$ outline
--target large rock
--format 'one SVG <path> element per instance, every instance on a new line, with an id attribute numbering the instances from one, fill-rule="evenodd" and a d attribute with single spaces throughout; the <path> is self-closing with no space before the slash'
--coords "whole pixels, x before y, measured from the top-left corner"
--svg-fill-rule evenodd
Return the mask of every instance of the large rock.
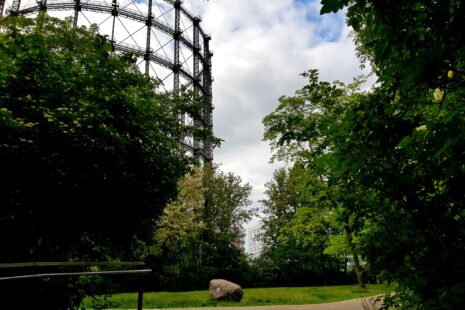
<path id="1" fill-rule="evenodd" d="M 238 285 L 232 282 L 222 279 L 214 279 L 209 282 L 209 294 L 213 300 L 221 300 L 240 301 L 243 296 L 243 292 L 242 288 Z"/>

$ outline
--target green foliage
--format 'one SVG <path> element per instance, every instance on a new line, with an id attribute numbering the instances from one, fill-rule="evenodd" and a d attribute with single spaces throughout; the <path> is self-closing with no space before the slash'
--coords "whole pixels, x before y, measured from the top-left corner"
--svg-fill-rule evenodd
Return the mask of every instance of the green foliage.
<path id="1" fill-rule="evenodd" d="M 248 207 L 252 203 L 249 197 L 253 188 L 247 183 L 242 185 L 242 179 L 238 176 L 231 173 L 226 174 L 214 166 L 209 165 L 204 168 L 204 183 L 207 188 L 206 197 L 206 208 L 205 213 L 207 230 L 211 233 L 216 233 L 220 232 L 224 234 L 231 234 L 235 239 L 242 228 L 242 224 L 251 219 L 256 210 Z"/>
<path id="2" fill-rule="evenodd" d="M 376 71 L 384 86 L 389 85 L 408 91 L 412 85 L 416 87 L 425 84 L 433 88 L 447 82 L 447 70 L 463 72 L 463 60 L 465 55 L 463 50 L 464 34 L 460 31 L 454 30 L 461 26 L 463 13 L 465 9 L 460 1 L 451 0 L 443 1 L 404 1 L 400 4 L 387 1 L 364 1 L 354 1 L 348 5 L 348 24 L 353 27 L 357 35 L 356 40 L 362 53 L 368 55 L 375 65 Z M 339 1 L 340 6 L 347 5 L 347 1 Z"/>
<path id="3" fill-rule="evenodd" d="M 113 54 L 105 37 L 97 35 L 97 27 L 73 29 L 71 20 L 61 21 L 41 14 L 37 19 L 17 18 L 1 18 L 0 23 L 0 173 L 2 177 L 0 200 L 0 228 L 1 262 L 134 259 L 133 251 L 141 241 L 151 241 L 155 219 L 169 200 L 176 195 L 176 181 L 188 170 L 190 162 L 173 137 L 182 136 L 186 130 L 177 124 L 178 111 L 195 111 L 198 105 L 192 97 L 174 101 L 155 92 L 159 82 L 139 72 L 133 56 Z M 63 287 L 76 285 L 70 280 L 34 281 L 30 286 L 31 298 L 19 300 L 28 308 L 26 302 L 33 301 L 37 307 L 49 295 L 43 294 L 56 283 Z M 69 307 L 73 301 L 64 294 L 54 293 L 62 297 L 53 308 Z"/>
<path id="4" fill-rule="evenodd" d="M 267 199 L 262 200 L 264 217 L 263 222 L 265 230 L 263 238 L 266 244 L 272 244 L 277 243 L 281 228 L 291 220 L 297 208 L 296 195 L 295 189 L 293 187 L 289 182 L 289 173 L 283 168 L 282 168 L 275 171 L 273 175 L 273 180 L 266 183 L 265 186 L 267 188 L 265 192 Z"/>
<path id="5" fill-rule="evenodd" d="M 462 221 L 463 199 L 459 184 L 462 180 L 462 163 L 458 154 L 462 154 L 463 111 L 456 100 L 460 100 L 461 89 L 439 101 L 423 87 L 411 90 L 410 94 L 390 95 L 389 89 L 378 87 L 371 93 L 332 92 L 333 100 L 325 100 L 324 96 L 303 97 L 302 92 L 295 94 L 302 105 L 300 111 L 308 111 L 307 105 L 313 111 L 292 126 L 286 127 L 284 132 L 273 123 L 277 118 L 265 118 L 266 130 L 277 132 L 271 141 L 279 148 L 279 143 L 283 144 L 281 156 L 290 156 L 301 161 L 311 171 L 319 171 L 328 187 L 320 197 L 325 197 L 327 204 L 337 217 L 339 224 L 333 225 L 333 232 L 341 232 L 331 237 L 333 241 L 348 240 L 346 247 L 333 244 L 325 253 L 343 252 L 362 253 L 368 262 L 371 270 L 380 274 L 387 280 L 397 282 L 401 291 L 395 298 L 410 296 L 413 303 L 422 302 L 422 307 L 434 308 L 436 302 L 446 306 L 461 304 L 461 298 L 455 296 L 461 292 L 462 282 L 456 275 L 462 268 L 458 258 L 463 256 L 464 247 L 459 245 L 464 230 Z M 313 227 L 312 214 L 300 218 L 302 224 L 294 222 L 291 231 L 312 239 Z M 310 94 L 326 93 L 327 84 L 310 81 Z M 282 105 L 273 114 L 279 113 L 282 120 L 295 111 L 287 112 Z M 305 145 L 309 146 L 296 153 L 289 145 Z M 446 302 L 442 299 L 441 294 L 454 297 Z M 315 175 L 308 174 L 307 182 L 315 181 Z M 333 87 L 341 87 L 341 83 L 335 83 Z M 453 267 L 446 262 L 454 261 Z M 283 139 L 292 135 L 293 139 Z"/>
<path id="6" fill-rule="evenodd" d="M 251 263 L 262 275 L 265 285 L 315 285 L 333 283 L 340 283 L 346 281 L 344 269 L 344 258 L 327 255 L 323 252 L 328 245 L 330 236 L 335 233 L 331 220 L 332 216 L 329 207 L 326 190 L 326 184 L 302 163 L 296 163 L 291 170 L 280 169 L 275 171 L 273 180 L 267 183 L 266 199 L 262 201 L 264 216 L 263 222 L 264 236 L 263 235 L 264 249 L 261 257 Z"/>
<path id="7" fill-rule="evenodd" d="M 322 7 L 320 11 L 320 14 L 331 13 L 329 12 L 334 12 L 334 13 L 340 10 L 346 5 L 350 2 L 347 0 L 325 0 L 327 1 L 322 1 Z"/>
<path id="8" fill-rule="evenodd" d="M 295 96 L 279 98 L 280 103 L 275 111 L 266 116 L 263 120 L 265 127 L 264 140 L 270 141 L 274 154 L 272 159 L 295 161 L 309 163 L 316 175 L 324 175 L 318 163 L 310 164 L 319 157 L 311 154 L 317 155 L 324 154 L 331 145 L 331 136 L 326 134 L 339 129 L 340 124 L 337 120 L 343 117 L 347 106 L 351 104 L 357 98 L 360 87 L 364 81 L 363 77 L 358 77 L 348 86 L 338 81 L 331 83 L 318 81 L 318 70 L 311 70 L 301 74 L 309 80 L 309 84 L 296 92 Z"/>
<path id="9" fill-rule="evenodd" d="M 203 183 L 203 174 L 202 170 L 198 169 L 191 174 L 185 175 L 178 183 L 179 192 L 177 199 L 166 206 L 161 217 L 158 221 L 156 235 L 156 242 L 173 251 L 182 247 L 189 240 L 194 240 L 200 238 L 202 232 L 205 228 L 205 224 L 202 220 L 204 214 L 205 204 L 205 194 L 207 190 Z"/>
<path id="10" fill-rule="evenodd" d="M 335 150 L 339 138 L 346 135 L 346 129 L 343 120 L 348 110 L 358 102 L 364 95 L 359 89 L 364 81 L 363 77 L 356 78 L 351 84 L 347 85 L 338 81 L 331 83 L 318 81 L 318 70 L 311 70 L 303 74 L 310 82 L 292 97 L 282 97 L 276 110 L 264 118 L 265 131 L 264 138 L 270 141 L 272 148 L 275 152 L 273 158 L 289 160 L 296 162 L 289 175 L 290 196 L 286 197 L 286 202 L 294 205 L 294 210 L 291 215 L 292 219 L 280 228 L 282 233 L 289 235 L 305 246 L 314 246 L 322 259 L 333 260 L 333 270 L 345 270 L 345 265 L 336 263 L 338 259 L 344 262 L 345 256 L 341 252 L 331 257 L 324 255 L 331 239 L 342 236 L 347 243 L 345 247 L 347 251 L 346 255 L 351 254 L 358 261 L 356 244 L 352 242 L 354 236 L 347 238 L 346 230 L 353 231 L 352 226 L 356 225 L 362 218 L 343 214 L 342 205 L 354 203 L 357 191 L 356 187 L 347 188 L 339 185 L 331 176 L 342 167 L 334 165 Z M 270 231 L 269 218 L 265 219 L 267 231 Z M 270 207 L 265 201 L 265 214 Z M 281 237 L 282 241 L 287 237 Z"/>
<path id="11" fill-rule="evenodd" d="M 463 109 L 452 102 L 435 103 L 425 95 L 419 93 L 413 98 L 403 96 L 393 101 L 386 99 L 384 94 L 375 93 L 367 98 L 359 110 L 354 111 L 353 136 L 355 141 L 351 141 L 343 146 L 344 158 L 340 158 L 341 162 L 352 165 L 340 176 L 349 180 L 351 185 L 355 183 L 373 194 L 370 204 L 365 204 L 349 209 L 348 212 L 366 215 L 367 221 L 361 230 L 365 253 L 373 267 L 377 268 L 389 279 L 400 283 L 401 287 L 412 291 L 411 295 L 418 297 L 426 303 L 424 307 L 433 308 L 438 307 L 437 303 L 442 303 L 440 295 L 454 294 L 455 287 L 461 287 L 463 282 L 456 276 L 463 268 L 460 263 L 449 265 L 463 256 L 465 250 L 460 241 L 464 233 L 464 224 L 461 218 L 464 209 L 463 202 L 463 193 L 459 188 L 463 181 L 463 161 L 459 154 L 463 154 L 462 140 L 463 132 Z M 463 302 L 460 298 L 450 297 L 444 305 Z M 360 139 L 368 151 L 363 154 L 355 150 L 360 144 Z M 389 104 L 388 108 L 380 109 L 379 104 L 384 101 Z M 401 113 L 392 113 L 389 108 L 396 109 Z M 382 123 L 384 130 L 379 130 Z M 369 131 L 377 134 L 368 135 Z M 449 104 L 454 105 L 452 110 Z M 394 225 L 396 230 L 392 232 Z"/>
<path id="12" fill-rule="evenodd" d="M 248 267 L 243 257 L 234 244 L 239 235 L 242 224 L 251 218 L 255 210 L 248 208 L 250 204 L 249 196 L 251 191 L 250 185 L 242 184 L 242 180 L 237 176 L 231 173 L 225 174 L 216 167 L 207 165 L 200 169 L 196 169 L 193 173 L 185 175 L 178 184 L 179 190 L 178 197 L 166 207 L 163 214 L 156 224 L 158 228 L 155 235 L 156 244 L 146 259 L 161 271 L 155 276 L 162 279 L 162 288 L 175 290 L 201 288 L 213 277 L 225 277 L 232 280 L 240 280 L 244 268 Z"/>
<path id="13" fill-rule="evenodd" d="M 465 303 L 464 264 L 465 247 L 464 196 L 462 185 L 464 181 L 465 82 L 463 74 L 465 56 L 464 33 L 460 31 L 465 8 L 460 1 L 405 1 L 401 3 L 385 1 L 323 1 L 322 13 L 333 12 L 347 6 L 348 24 L 354 28 L 359 55 L 362 60 L 369 60 L 380 82 L 369 94 L 356 89 L 353 93 L 339 83 L 318 82 L 315 70 L 310 72 L 309 85 L 292 97 L 282 97 L 278 109 L 264 119 L 265 137 L 276 151 L 275 158 L 303 162 L 308 169 L 323 177 L 326 184 L 329 203 L 339 222 L 340 237 L 333 237 L 333 241 L 340 240 L 345 232 L 351 249 L 361 253 L 366 259 L 371 270 L 398 284 L 398 292 L 386 300 L 386 306 L 393 305 L 403 309 L 462 309 Z M 338 251 L 345 251 L 340 245 Z"/>

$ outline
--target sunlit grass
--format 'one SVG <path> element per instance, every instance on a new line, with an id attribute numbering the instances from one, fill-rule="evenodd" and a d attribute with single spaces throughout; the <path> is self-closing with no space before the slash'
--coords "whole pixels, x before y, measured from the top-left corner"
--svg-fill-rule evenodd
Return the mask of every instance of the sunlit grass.
<path id="1" fill-rule="evenodd" d="M 208 291 L 172 292 L 156 292 L 144 293 L 144 309 L 157 308 L 209 307 L 224 306 L 252 306 L 269 305 L 314 304 L 338 301 L 358 298 L 386 293 L 390 289 L 383 285 L 368 285 L 367 289 L 361 289 L 355 285 L 347 285 L 343 286 L 308 287 L 278 288 L 266 288 L 244 289 L 244 296 L 241 302 L 217 302 L 211 301 Z M 114 294 L 111 300 L 119 304 L 118 309 L 133 309 L 137 308 L 137 293 Z M 93 308 L 90 299 L 86 299 L 85 304 L 86 309 Z"/>

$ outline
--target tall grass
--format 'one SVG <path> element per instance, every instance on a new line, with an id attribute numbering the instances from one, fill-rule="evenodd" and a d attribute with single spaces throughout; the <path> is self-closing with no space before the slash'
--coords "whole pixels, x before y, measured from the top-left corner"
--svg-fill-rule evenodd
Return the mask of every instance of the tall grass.
<path id="1" fill-rule="evenodd" d="M 361 298 L 386 293 L 389 289 L 384 285 L 368 285 L 367 289 L 361 289 L 357 286 L 353 285 L 346 285 L 344 286 L 308 287 L 262 288 L 244 289 L 244 296 L 241 302 L 216 302 L 211 300 L 208 291 L 172 292 L 160 292 L 144 293 L 144 308 L 148 309 L 153 308 L 169 308 L 202 307 L 237 306 L 285 305 L 314 304 Z M 122 309 L 135 309 L 137 306 L 137 293 L 124 293 L 111 296 L 111 301 L 118 304 L 117 308 Z M 89 297 L 84 302 L 84 308 L 88 309 L 92 308 L 92 303 Z"/>

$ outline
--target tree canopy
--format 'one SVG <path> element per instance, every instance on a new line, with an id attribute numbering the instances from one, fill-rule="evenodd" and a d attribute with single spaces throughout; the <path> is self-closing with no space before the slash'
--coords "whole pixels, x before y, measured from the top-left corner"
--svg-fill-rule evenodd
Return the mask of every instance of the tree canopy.
<path id="1" fill-rule="evenodd" d="M 322 13 L 335 12 L 346 7 L 348 24 L 354 28 L 358 52 L 361 59 L 370 61 L 379 83 L 369 92 L 347 88 L 337 83 L 319 82 L 315 71 L 311 71 L 309 84 L 293 96 L 280 99 L 282 104 L 265 119 L 265 137 L 277 151 L 275 156 L 301 162 L 322 177 L 328 188 L 329 200 L 342 226 L 357 242 L 358 251 L 365 257 L 371 270 L 399 287 L 398 293 L 386 299 L 386 305 L 393 304 L 404 309 L 452 309 L 464 307 L 465 290 L 463 258 L 465 249 L 462 241 L 465 235 L 463 183 L 464 179 L 464 83 L 463 69 L 465 48 L 462 31 L 456 31 L 463 20 L 464 7 L 460 1 L 408 1 L 400 3 L 385 1 L 341 1 L 323 0 Z"/>
<path id="2" fill-rule="evenodd" d="M 156 92 L 159 82 L 140 72 L 132 55 L 113 53 L 106 37 L 99 35 L 96 28 L 73 28 L 71 20 L 62 21 L 41 14 L 35 19 L 17 17 L 0 19 L 0 174 L 2 178 L 0 201 L 0 262 L 95 260 L 134 259 L 133 249 L 142 241 L 148 242 L 152 240 L 156 219 L 167 202 L 177 194 L 177 180 L 188 171 L 192 162 L 177 142 L 177 137 L 183 136 L 189 128 L 181 127 L 178 121 L 179 111 L 191 112 L 194 119 L 199 115 L 197 108 L 201 108 L 197 101 L 187 97 L 175 101 Z M 200 133 L 204 139 L 212 138 L 211 133 Z"/>
<path id="3" fill-rule="evenodd" d="M 264 217 L 263 222 L 263 251 L 256 264 L 269 271 L 267 277 L 268 284 L 275 285 L 314 285 L 342 283 L 346 280 L 344 264 L 344 257 L 326 255 L 325 250 L 329 245 L 329 239 L 335 233 L 332 223 L 332 217 L 329 201 L 326 197 L 326 184 L 317 177 L 312 177 L 312 172 L 301 163 L 297 163 L 287 170 L 283 168 L 276 170 L 271 181 L 266 183 L 266 198 L 262 200 Z"/>
<path id="4" fill-rule="evenodd" d="M 251 218 L 255 210 L 249 207 L 251 203 L 249 199 L 251 188 L 249 184 L 243 184 L 241 178 L 231 173 L 224 174 L 218 167 L 210 165 L 205 166 L 185 175 L 178 183 L 179 191 L 177 198 L 168 204 L 158 222 L 155 237 L 156 242 L 147 260 L 160 269 L 156 277 L 161 279 L 163 287 L 177 290 L 182 289 L 199 289 L 206 286 L 209 280 L 216 277 L 225 277 L 232 280 L 238 279 L 242 276 L 240 268 L 245 259 L 235 244 L 242 231 L 242 224 Z"/>

